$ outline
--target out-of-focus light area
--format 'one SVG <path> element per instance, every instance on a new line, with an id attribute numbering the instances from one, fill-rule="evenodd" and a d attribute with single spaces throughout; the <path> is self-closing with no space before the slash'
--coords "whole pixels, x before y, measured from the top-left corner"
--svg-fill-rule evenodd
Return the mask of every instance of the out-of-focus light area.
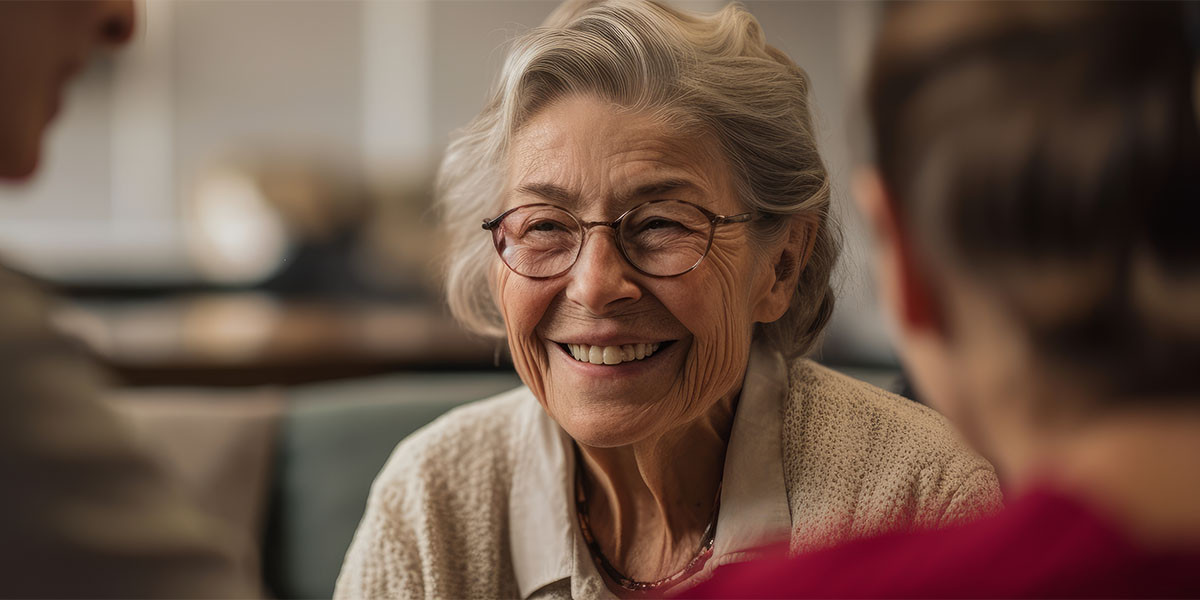
<path id="1" fill-rule="evenodd" d="M 430 209 L 434 171 L 450 133 L 477 113 L 500 65 L 505 39 L 540 22 L 557 3 L 545 1 L 259 1 L 153 0 L 141 3 L 137 39 L 118 53 L 94 62 L 71 88 L 66 109 L 51 129 L 39 178 L 23 186 L 0 188 L 0 250 L 10 262 L 56 286 L 69 300 L 59 321 L 91 344 L 130 383 L 250 383 L 316 379 L 414 367 L 492 366 L 496 346 L 464 335 L 447 317 L 438 289 L 439 241 Z M 893 363 L 870 297 L 862 231 L 848 194 L 858 79 L 866 57 L 876 7 L 868 4 L 747 2 L 773 41 L 810 72 L 822 148 L 835 183 L 835 202 L 849 236 L 838 284 L 841 303 L 823 356 L 836 362 L 879 366 Z M 690 2 L 682 6 L 703 10 L 719 8 L 719 2 Z"/>

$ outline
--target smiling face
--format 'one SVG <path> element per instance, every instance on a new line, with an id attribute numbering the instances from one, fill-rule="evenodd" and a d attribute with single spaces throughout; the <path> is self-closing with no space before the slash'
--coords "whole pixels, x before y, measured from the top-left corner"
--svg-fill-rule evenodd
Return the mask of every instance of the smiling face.
<path id="1" fill-rule="evenodd" d="M 634 444 L 688 424 L 738 393 L 747 361 L 755 322 L 777 318 L 777 299 L 770 299 L 775 278 L 769 252 L 749 241 L 745 223 L 719 226 L 709 254 L 695 270 L 674 278 L 657 278 L 641 274 L 620 255 L 612 229 L 597 226 L 589 231 L 577 262 L 564 276 L 533 280 L 516 274 L 495 259 L 493 287 L 518 372 L 549 413 L 577 441 L 596 448 Z M 561 205 L 584 221 L 609 221 L 643 202 L 667 198 L 689 201 L 717 214 L 730 215 L 746 211 L 736 197 L 729 169 L 710 140 L 678 137 L 647 115 L 625 113 L 590 97 L 570 97 L 544 108 L 518 132 L 511 147 L 503 209 L 539 202 Z"/>
<path id="2" fill-rule="evenodd" d="M 97 45 L 122 43 L 128 39 L 133 27 L 133 5 L 131 1 L 10 1 L 0 2 L 0 178 L 23 178 L 34 172 L 40 152 L 42 133 L 59 109 L 64 86 L 71 76 L 82 67 L 89 54 Z"/>

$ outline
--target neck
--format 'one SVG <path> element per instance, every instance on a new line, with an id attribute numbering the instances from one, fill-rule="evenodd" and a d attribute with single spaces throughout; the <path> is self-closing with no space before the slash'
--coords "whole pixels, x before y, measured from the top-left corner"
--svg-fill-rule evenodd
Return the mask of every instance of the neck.
<path id="1" fill-rule="evenodd" d="M 1200 399 L 1183 399 L 1166 405 L 1160 400 L 1123 399 L 1113 406 L 1131 407 L 1076 411 L 1075 417 L 1046 418 L 1045 414 L 1025 417 L 1021 426 L 1009 427 L 1010 434 L 993 441 L 994 455 L 1011 491 L 1019 493 L 1035 486 L 1047 486 L 1084 499 L 1136 540 L 1153 547 L 1197 544 L 1200 540 L 1200 512 L 1195 509 L 1200 500 Z M 1056 398 L 1044 398 L 1042 402 L 1051 402 Z"/>
<path id="2" fill-rule="evenodd" d="M 641 581 L 653 581 L 672 574 L 685 567 L 696 554 L 704 532 L 710 521 L 721 480 L 736 400 L 735 394 L 715 404 L 704 416 L 683 426 L 629 446 L 606 448 L 580 447 L 592 531 L 607 560 L 628 577 Z"/>

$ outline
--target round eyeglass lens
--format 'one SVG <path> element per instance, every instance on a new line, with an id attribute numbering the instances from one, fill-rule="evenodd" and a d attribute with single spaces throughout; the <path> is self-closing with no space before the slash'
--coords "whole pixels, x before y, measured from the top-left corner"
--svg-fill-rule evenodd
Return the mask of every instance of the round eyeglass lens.
<path id="1" fill-rule="evenodd" d="M 691 204 L 678 201 L 659 201 L 645 204 L 626 215 L 620 226 L 619 239 L 626 256 L 639 270 L 655 276 L 672 276 L 681 274 L 693 268 L 704 258 L 710 244 L 712 224 L 708 216 Z"/>
<path id="2" fill-rule="evenodd" d="M 493 240 L 503 261 L 516 273 L 529 277 L 551 277 L 563 273 L 572 266 L 579 248 L 582 229 L 574 217 L 565 211 L 551 206 L 527 206 L 516 210 L 506 216 L 493 231 Z"/>

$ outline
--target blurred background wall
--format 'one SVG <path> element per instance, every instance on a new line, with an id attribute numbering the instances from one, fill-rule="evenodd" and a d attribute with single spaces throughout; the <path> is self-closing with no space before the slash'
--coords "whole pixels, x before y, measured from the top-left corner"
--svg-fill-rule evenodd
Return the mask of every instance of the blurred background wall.
<path id="1" fill-rule="evenodd" d="M 504 41 L 541 21 L 557 3 L 540 0 L 239 1 L 149 0 L 140 6 L 142 21 L 135 44 L 115 57 L 94 64 L 72 90 L 67 109 L 51 133 L 42 176 L 22 188 L 0 188 L 0 253 L 57 288 L 70 300 L 60 310 L 62 326 L 82 337 L 131 384 L 234 384 L 306 381 L 400 369 L 479 368 L 496 364 L 496 345 L 465 336 L 446 318 L 437 288 L 438 240 L 431 233 L 430 182 L 450 133 L 477 113 L 501 63 Z M 822 359 L 839 364 L 889 368 L 894 364 L 868 285 L 866 242 L 849 194 L 859 116 L 857 95 L 877 6 L 868 3 L 749 1 L 744 4 L 761 22 L 769 39 L 809 71 L 823 152 L 834 180 L 835 204 L 848 236 L 838 280 L 843 293 Z M 712 10 L 722 2 L 679 2 L 686 8 Z"/>

